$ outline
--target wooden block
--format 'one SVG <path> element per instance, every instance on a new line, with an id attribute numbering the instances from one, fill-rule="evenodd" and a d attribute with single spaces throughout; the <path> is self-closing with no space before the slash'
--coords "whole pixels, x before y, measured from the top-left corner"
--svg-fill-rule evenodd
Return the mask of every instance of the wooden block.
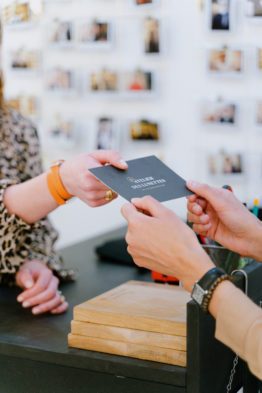
<path id="1" fill-rule="evenodd" d="M 136 344 L 153 346 L 156 347 L 186 351 L 186 337 L 162 334 L 163 333 L 148 332 L 144 331 L 111 326 L 108 326 L 85 322 L 71 321 L 71 332 L 73 335 L 84 336 L 103 339 Z"/>
<path id="2" fill-rule="evenodd" d="M 70 347 L 106 353 L 130 357 L 140 359 L 147 360 L 186 367 L 186 352 L 171 349 L 167 349 L 151 346 L 120 342 L 111 340 L 106 340 L 97 338 L 80 336 L 69 334 L 68 339 L 68 343 Z"/>
<path id="3" fill-rule="evenodd" d="M 150 283 L 134 281 L 130 281 L 84 303 L 79 305 L 74 308 L 74 320 L 99 324 L 126 328 L 168 334 L 178 336 L 186 336 L 186 303 L 190 300 L 190 296 L 186 291 L 179 287 Z"/>

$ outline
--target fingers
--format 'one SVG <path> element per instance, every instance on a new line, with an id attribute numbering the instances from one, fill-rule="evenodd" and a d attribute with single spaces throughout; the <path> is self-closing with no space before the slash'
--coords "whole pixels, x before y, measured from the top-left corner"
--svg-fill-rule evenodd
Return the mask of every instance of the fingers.
<path id="1" fill-rule="evenodd" d="M 107 150 L 99 150 L 92 153 L 91 156 L 101 163 L 103 165 L 108 163 L 120 169 L 125 170 L 129 167 L 128 166 L 127 163 L 123 160 L 121 156 L 118 152 Z"/>
<path id="2" fill-rule="evenodd" d="M 16 282 L 18 286 L 24 289 L 26 288 L 27 289 L 31 288 L 34 284 L 34 282 L 31 271 L 26 267 L 24 267 L 22 266 L 16 275 Z"/>
<path id="3" fill-rule="evenodd" d="M 55 296 L 50 300 L 44 303 L 40 304 L 32 309 L 32 313 L 35 315 L 46 313 L 58 308 L 60 306 L 65 302 L 65 298 L 57 291 Z"/>
<path id="4" fill-rule="evenodd" d="M 194 232 L 200 235 L 206 236 L 208 232 L 211 228 L 211 223 L 207 224 L 204 224 L 206 225 L 200 224 L 194 224 L 193 227 Z"/>
<path id="5" fill-rule="evenodd" d="M 56 308 L 55 308 L 50 311 L 52 315 L 53 314 L 60 314 L 65 312 L 68 308 L 68 304 L 66 301 L 64 302 L 59 306 Z"/>
<path id="6" fill-rule="evenodd" d="M 33 296 L 24 301 L 22 304 L 23 307 L 26 308 L 32 307 L 39 304 L 44 303 L 48 301 L 56 296 L 57 290 L 59 284 L 59 280 L 54 276 L 53 276 L 47 288 L 42 292 L 35 296 Z"/>
<path id="7" fill-rule="evenodd" d="M 210 217 L 206 214 L 198 215 L 190 213 L 189 212 L 187 217 L 188 221 L 195 224 L 206 225 L 210 223 Z"/>
<path id="8" fill-rule="evenodd" d="M 42 273 L 35 279 L 35 283 L 32 288 L 26 290 L 18 296 L 17 300 L 20 302 L 23 302 L 28 299 L 39 294 L 45 290 L 48 286 L 53 276 L 51 270 L 47 268 L 40 272 Z"/>
<path id="9" fill-rule="evenodd" d="M 147 212 L 150 216 L 155 217 L 162 215 L 160 214 L 167 210 L 166 209 L 162 204 L 150 196 L 145 196 L 147 197 L 139 198 L 134 198 L 132 199 L 132 203 L 138 210 Z"/>

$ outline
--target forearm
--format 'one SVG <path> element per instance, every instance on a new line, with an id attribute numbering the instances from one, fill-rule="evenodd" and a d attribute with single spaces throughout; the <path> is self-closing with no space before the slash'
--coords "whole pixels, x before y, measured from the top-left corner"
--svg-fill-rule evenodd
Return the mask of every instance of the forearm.
<path id="1" fill-rule="evenodd" d="M 22 219 L 29 224 L 35 223 L 44 217 L 49 213 L 58 207 L 58 205 L 51 195 L 48 188 L 47 181 L 47 174 L 45 173 L 31 180 L 15 185 L 11 186 L 7 188 L 4 194 L 4 203 L 7 209 L 10 214 L 14 214 Z"/>
<path id="2" fill-rule="evenodd" d="M 215 291 L 210 304 L 209 311 L 216 319 L 216 338 L 229 347 L 242 358 L 247 361 L 252 372 L 260 379 L 262 379 L 262 310 L 246 297 L 243 292 L 236 288 L 232 283 L 225 281 L 219 285 Z"/>

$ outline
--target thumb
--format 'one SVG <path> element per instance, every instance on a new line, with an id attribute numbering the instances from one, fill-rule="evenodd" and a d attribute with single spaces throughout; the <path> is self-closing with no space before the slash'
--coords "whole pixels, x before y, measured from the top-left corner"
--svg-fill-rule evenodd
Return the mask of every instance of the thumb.
<path id="1" fill-rule="evenodd" d="M 118 152 L 109 150 L 99 150 L 92 153 L 91 156 L 101 163 L 102 165 L 106 164 L 110 164 L 120 169 L 125 170 L 128 168 L 128 164 L 126 163 Z"/>
<path id="2" fill-rule="evenodd" d="M 146 196 L 142 198 L 133 198 L 132 201 L 133 205 L 139 210 L 141 211 L 141 210 L 153 217 L 158 217 L 164 212 L 165 208 L 162 204 L 152 197 L 150 196 Z"/>
<path id="3" fill-rule="evenodd" d="M 19 286 L 24 289 L 30 289 L 34 284 L 34 282 L 33 277 L 31 272 L 28 268 L 24 268 L 22 267 L 18 272 L 16 276 L 16 281 Z"/>
<path id="4" fill-rule="evenodd" d="M 232 195 L 233 194 L 229 191 L 221 188 L 218 188 L 212 187 L 206 184 L 200 183 L 193 181 L 188 181 L 187 183 L 187 187 L 196 194 L 196 195 L 201 197 L 208 201 L 215 209 L 218 208 L 224 207 L 225 202 L 230 194 Z"/>
<path id="5" fill-rule="evenodd" d="M 121 209 L 121 212 L 124 218 L 129 222 L 131 218 L 135 216 L 137 214 L 137 210 L 136 210 L 135 206 L 130 203 L 126 203 L 128 204 L 123 205 Z"/>

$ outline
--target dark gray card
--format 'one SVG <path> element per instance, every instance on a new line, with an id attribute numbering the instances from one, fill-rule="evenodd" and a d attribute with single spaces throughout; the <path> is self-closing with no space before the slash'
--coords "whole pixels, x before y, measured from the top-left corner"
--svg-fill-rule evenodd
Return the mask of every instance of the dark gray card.
<path id="1" fill-rule="evenodd" d="M 193 194 L 187 189 L 185 180 L 179 176 L 155 156 L 149 156 L 143 158 L 127 161 L 128 165 L 128 170 L 125 171 L 117 169 L 111 165 L 89 169 L 92 174 L 111 189 L 129 201 L 133 198 L 139 198 L 148 195 L 150 195 L 159 201 L 162 202 L 187 196 Z"/>

